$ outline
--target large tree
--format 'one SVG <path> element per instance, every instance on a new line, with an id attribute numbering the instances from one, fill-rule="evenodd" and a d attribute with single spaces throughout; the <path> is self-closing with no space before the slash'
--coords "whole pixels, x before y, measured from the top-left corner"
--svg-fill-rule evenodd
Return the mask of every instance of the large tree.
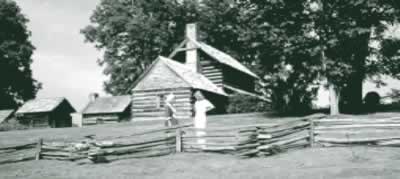
<path id="1" fill-rule="evenodd" d="M 333 115 L 339 113 L 339 98 L 342 93 L 342 102 L 348 106 L 361 106 L 362 100 L 362 82 L 367 76 L 381 74 L 394 74 L 399 72 L 394 70 L 389 73 L 382 70 L 394 65 L 398 66 L 400 62 L 395 58 L 367 58 L 373 55 L 380 57 L 369 45 L 372 40 L 382 41 L 384 33 L 388 23 L 397 22 L 399 7 L 396 1 L 362 0 L 301 0 L 297 1 L 279 0 L 258 1 L 254 0 L 242 0 L 240 4 L 243 17 L 243 26 L 247 27 L 242 33 L 253 50 L 254 57 L 260 61 L 267 76 L 271 76 L 276 87 L 275 94 L 284 92 L 280 88 L 287 91 L 286 98 L 278 97 L 287 101 L 294 100 L 304 103 L 298 96 L 303 96 L 310 93 L 315 82 L 320 81 L 322 77 L 327 79 L 331 95 L 331 111 Z"/>
<path id="2" fill-rule="evenodd" d="M 95 44 L 97 48 L 104 52 L 103 58 L 99 59 L 99 64 L 104 67 L 104 72 L 109 78 L 104 84 L 106 92 L 116 95 L 128 93 L 135 81 L 158 55 L 168 56 L 179 43 L 184 40 L 184 31 L 186 23 L 196 22 L 199 24 L 202 39 L 215 46 L 233 53 L 238 51 L 233 44 L 235 44 L 238 34 L 232 31 L 236 18 L 238 10 L 232 4 L 232 0 L 218 1 L 206 0 L 202 1 L 194 0 L 121 0 L 117 1 L 113 0 L 102 0 L 90 18 L 91 24 L 81 30 L 87 41 Z"/>
<path id="3" fill-rule="evenodd" d="M 365 79 L 369 76 L 384 74 L 394 74 L 399 72 L 386 73 L 383 69 L 387 68 L 394 64 L 400 65 L 400 61 L 394 60 L 385 60 L 382 58 L 372 58 L 379 57 L 376 50 L 370 45 L 371 41 L 383 41 L 385 31 L 387 30 L 388 24 L 392 24 L 398 21 L 400 8 L 398 2 L 389 0 L 385 1 L 379 0 L 343 0 L 327 1 L 318 0 L 309 2 L 314 4 L 314 9 L 311 5 L 309 10 L 314 22 L 313 27 L 317 35 L 321 50 L 322 62 L 327 66 L 323 70 L 328 80 L 331 94 L 339 94 L 337 95 L 331 95 L 332 99 L 331 109 L 337 109 L 330 112 L 337 115 L 339 96 L 343 109 L 353 112 L 358 112 L 362 106 L 362 85 Z"/>
<path id="4" fill-rule="evenodd" d="M 0 35 L 0 109 L 9 108 L 14 108 L 21 104 L 23 101 L 34 98 L 37 92 L 40 88 L 40 83 L 32 78 L 32 71 L 30 66 L 32 62 L 32 58 L 31 58 L 34 48 L 29 39 L 31 34 L 27 27 L 28 19 L 22 14 L 20 9 L 14 1 L 8 0 L 0 0 L 0 28 L 1 26 Z"/>

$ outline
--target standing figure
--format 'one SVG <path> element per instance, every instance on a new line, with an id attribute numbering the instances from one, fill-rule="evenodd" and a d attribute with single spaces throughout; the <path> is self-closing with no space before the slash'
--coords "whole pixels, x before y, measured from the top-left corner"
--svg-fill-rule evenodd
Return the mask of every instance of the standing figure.
<path id="1" fill-rule="evenodd" d="M 165 105 L 164 103 L 166 117 L 165 126 L 166 127 L 170 127 L 176 125 L 178 125 L 178 122 L 176 118 L 176 109 L 173 107 L 172 102 L 175 97 L 171 92 L 165 99 Z"/>
<path id="2" fill-rule="evenodd" d="M 200 147 L 205 148 L 205 145 L 204 145 L 206 141 L 204 138 L 202 140 L 201 136 L 203 136 L 206 134 L 204 130 L 201 129 L 205 129 L 207 125 L 206 113 L 211 110 L 214 109 L 214 105 L 207 100 L 200 91 L 196 91 L 194 95 L 194 96 L 196 100 L 194 104 L 195 117 L 194 118 L 194 127 L 198 129 L 200 129 L 196 131 L 196 135 L 198 138 L 197 143 L 200 144 Z"/>

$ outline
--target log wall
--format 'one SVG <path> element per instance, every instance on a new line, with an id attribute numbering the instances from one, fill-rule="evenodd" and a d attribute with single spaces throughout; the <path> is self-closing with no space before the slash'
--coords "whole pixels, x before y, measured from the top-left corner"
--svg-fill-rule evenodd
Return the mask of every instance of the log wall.
<path id="1" fill-rule="evenodd" d="M 17 116 L 17 119 L 24 125 L 35 128 L 45 128 L 55 126 L 55 120 L 54 122 L 50 120 L 50 118 L 49 113 L 39 113 L 35 114 L 23 114 L 23 116 Z"/>
<path id="2" fill-rule="evenodd" d="M 144 120 L 165 119 L 165 111 L 163 97 L 171 93 L 175 96 L 175 98 L 172 104 L 177 110 L 177 118 L 181 120 L 187 120 L 191 118 L 193 112 L 192 107 L 192 92 L 190 88 L 173 88 L 171 89 L 147 90 L 134 90 L 132 96 L 132 112 L 133 120 Z"/>
<path id="3" fill-rule="evenodd" d="M 87 125 L 103 124 L 107 124 L 118 123 L 120 120 L 120 118 L 118 114 L 84 114 L 83 117 L 82 123 L 84 126 Z"/>
<path id="4" fill-rule="evenodd" d="M 201 59 L 200 61 L 200 65 L 201 73 L 207 78 L 215 84 L 220 87 L 222 87 L 223 83 L 223 74 L 222 69 L 220 64 L 214 60 L 208 59 Z"/>

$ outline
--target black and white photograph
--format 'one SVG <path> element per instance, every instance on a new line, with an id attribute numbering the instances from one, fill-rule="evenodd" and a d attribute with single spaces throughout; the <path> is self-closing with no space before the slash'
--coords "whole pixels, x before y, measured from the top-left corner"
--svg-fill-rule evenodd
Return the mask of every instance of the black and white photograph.
<path id="1" fill-rule="evenodd" d="M 300 179 L 334 179 L 338 178 L 363 179 L 400 178 L 400 0 L 0 0 L 0 179 L 99 179 L 103 178 L 178 179 L 241 179 L 245 178 Z"/>

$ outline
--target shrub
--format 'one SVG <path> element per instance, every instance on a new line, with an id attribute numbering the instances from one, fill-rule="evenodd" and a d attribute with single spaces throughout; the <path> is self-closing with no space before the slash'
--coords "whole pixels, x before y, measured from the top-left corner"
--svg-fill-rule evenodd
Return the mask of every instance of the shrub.
<path id="1" fill-rule="evenodd" d="M 235 93 L 229 97 L 229 103 L 227 107 L 227 113 L 240 113 L 259 112 L 263 112 L 267 110 L 268 108 L 268 104 L 264 101 L 256 97 L 252 97 L 252 96 Z"/>
<path id="2" fill-rule="evenodd" d="M 15 119 L 11 119 L 7 121 L 0 124 L 0 131 L 4 131 L 17 130 L 24 130 L 29 128 L 29 127 L 24 125 L 20 123 Z"/>

